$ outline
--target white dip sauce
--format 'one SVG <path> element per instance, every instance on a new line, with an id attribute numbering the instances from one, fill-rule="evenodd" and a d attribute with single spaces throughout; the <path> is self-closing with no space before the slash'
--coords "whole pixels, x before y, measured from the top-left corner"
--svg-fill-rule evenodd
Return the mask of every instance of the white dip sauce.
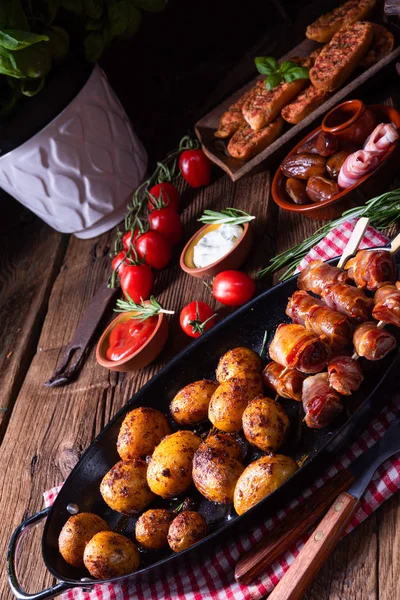
<path id="1" fill-rule="evenodd" d="M 195 267 L 200 268 L 208 266 L 224 256 L 231 250 L 243 234 L 243 228 L 239 225 L 222 224 L 216 229 L 209 232 L 201 238 L 194 248 L 193 256 L 193 260 Z"/>

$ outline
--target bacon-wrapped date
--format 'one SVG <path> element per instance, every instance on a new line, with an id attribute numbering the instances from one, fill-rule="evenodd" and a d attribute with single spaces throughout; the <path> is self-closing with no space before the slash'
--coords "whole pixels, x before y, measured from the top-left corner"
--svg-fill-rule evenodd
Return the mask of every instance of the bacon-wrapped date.
<path id="1" fill-rule="evenodd" d="M 350 280 L 346 272 L 336 267 L 330 265 L 321 260 L 315 260 L 310 263 L 300 272 L 297 283 L 300 290 L 310 291 L 318 295 L 321 295 L 322 291 L 326 285 L 333 283 L 344 283 Z"/>
<path id="2" fill-rule="evenodd" d="M 323 369 L 331 353 L 331 350 L 327 342 L 322 338 L 298 324 L 289 324 L 283 323 L 278 326 L 269 349 L 270 358 L 274 361 L 286 367 L 295 368 L 305 373 L 317 373 Z"/>
<path id="3" fill-rule="evenodd" d="M 337 311 L 358 322 L 366 321 L 371 316 L 373 305 L 373 299 L 366 296 L 363 290 L 346 284 L 337 283 L 326 285 L 322 292 L 322 298 L 330 308 Z"/>
<path id="4" fill-rule="evenodd" d="M 329 385 L 327 373 L 321 373 L 306 378 L 303 384 L 302 397 L 303 406 L 306 416 L 304 420 L 308 427 L 315 429 L 320 429 L 328 426 L 331 422 L 343 409 L 343 405 L 339 394 L 333 389 Z"/>
<path id="5" fill-rule="evenodd" d="M 339 393 L 346 396 L 350 395 L 359 388 L 364 378 L 358 361 L 348 356 L 337 356 L 330 359 L 327 364 L 329 385 Z"/>
<path id="6" fill-rule="evenodd" d="M 344 267 L 348 272 L 349 277 L 354 280 L 357 286 L 361 288 L 366 288 L 371 291 L 375 291 L 380 287 L 386 284 L 394 283 L 396 278 L 396 267 L 394 257 L 389 251 L 383 250 L 362 250 L 357 252 L 356 256 L 348 261 Z"/>
<path id="7" fill-rule="evenodd" d="M 389 332 L 382 328 L 378 328 L 376 322 L 372 321 L 367 321 L 358 326 L 355 330 L 353 337 L 353 342 L 356 353 L 370 361 L 380 360 L 396 347 L 396 338 Z"/>
<path id="8" fill-rule="evenodd" d="M 293 322 L 304 326 L 318 335 L 325 335 L 332 349 L 334 350 L 343 348 L 351 342 L 352 336 L 352 328 L 346 316 L 329 308 L 322 300 L 313 297 L 305 291 L 301 290 L 295 292 L 289 300 L 286 310 L 286 314 L 291 318 Z"/>
<path id="9" fill-rule="evenodd" d="M 302 385 L 306 376 L 302 373 L 295 369 L 286 369 L 281 365 L 273 361 L 264 368 L 262 375 L 264 383 L 266 386 L 272 389 L 281 397 L 298 401 L 301 401 L 302 393 Z"/>
<path id="10" fill-rule="evenodd" d="M 379 321 L 383 321 L 394 325 L 400 328 L 400 288 L 393 285 L 385 285 L 377 290 L 374 297 L 374 301 L 375 305 L 372 313 L 373 317 Z"/>

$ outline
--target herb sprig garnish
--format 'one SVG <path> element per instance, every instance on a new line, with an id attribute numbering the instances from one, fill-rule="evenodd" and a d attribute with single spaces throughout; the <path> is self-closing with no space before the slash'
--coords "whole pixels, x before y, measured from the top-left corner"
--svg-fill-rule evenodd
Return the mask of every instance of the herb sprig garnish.
<path id="1" fill-rule="evenodd" d="M 244 211 L 239 209 L 229 208 L 229 207 L 219 212 L 207 209 L 205 209 L 203 215 L 197 220 L 205 224 L 221 224 L 240 225 L 251 221 L 255 219 L 255 216 L 250 215 Z"/>
<path id="2" fill-rule="evenodd" d="M 134 302 L 132 298 L 127 293 L 128 300 L 118 299 L 117 302 L 117 308 L 114 309 L 114 312 L 119 312 L 119 313 L 136 311 L 136 314 L 130 316 L 130 318 L 142 321 L 161 313 L 168 314 L 174 314 L 174 311 L 163 309 L 159 302 L 155 298 L 154 296 L 150 296 L 149 301 L 138 303 Z"/>
<path id="3" fill-rule="evenodd" d="M 309 69 L 289 60 L 282 62 L 279 66 L 277 60 L 273 57 L 255 57 L 255 63 L 256 67 L 260 74 L 267 75 L 265 84 L 268 91 L 274 88 L 283 82 L 289 83 L 299 79 L 309 79 Z"/>

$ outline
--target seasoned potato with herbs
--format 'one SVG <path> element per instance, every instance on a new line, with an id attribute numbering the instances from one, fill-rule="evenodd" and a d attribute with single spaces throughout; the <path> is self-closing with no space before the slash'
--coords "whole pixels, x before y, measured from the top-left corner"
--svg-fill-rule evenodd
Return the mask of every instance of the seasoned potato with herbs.
<path id="1" fill-rule="evenodd" d="M 234 378 L 247 378 L 252 373 L 260 373 L 262 368 L 262 364 L 260 356 L 250 348 L 241 347 L 230 350 L 220 358 L 216 372 L 217 382 L 222 383 Z"/>
<path id="2" fill-rule="evenodd" d="M 168 544 L 173 551 L 177 553 L 187 549 L 206 536 L 207 532 L 207 525 L 204 517 L 197 512 L 193 511 L 183 511 L 174 519 L 170 525 L 168 533 Z"/>
<path id="3" fill-rule="evenodd" d="M 267 397 L 262 398 L 256 398 L 250 402 L 243 412 L 242 422 L 244 435 L 249 442 L 265 452 L 270 451 L 277 451 L 285 441 L 289 430 L 289 419 L 284 409 L 278 402 Z"/>
<path id="4" fill-rule="evenodd" d="M 110 469 L 101 482 L 100 489 L 101 494 L 105 502 L 114 510 L 127 515 L 134 514 L 141 511 L 154 499 L 154 495 L 150 490 L 147 484 L 146 473 L 147 475 L 147 463 L 142 459 L 135 459 L 127 461 L 120 461 Z"/>
<path id="5" fill-rule="evenodd" d="M 150 509 L 142 514 L 139 518 L 136 524 L 135 531 L 136 540 L 140 543 L 143 548 L 153 550 L 158 550 L 168 545 L 167 537 L 170 524 L 173 518 L 173 514 L 165 509 Z"/>
<path id="6" fill-rule="evenodd" d="M 170 407 L 170 411 L 173 418 L 178 424 L 185 426 L 193 426 L 207 420 L 209 403 L 212 395 L 219 385 L 210 380 L 200 380 L 186 386 L 181 390 L 177 394 L 172 401 Z"/>
<path id="7" fill-rule="evenodd" d="M 232 432 L 239 431 L 242 427 L 242 416 L 248 402 L 263 392 L 263 388 L 261 375 L 257 373 L 250 374 L 250 377 L 243 379 L 233 379 L 221 383 L 214 393 L 211 399 L 208 412 L 208 417 L 214 426 L 224 432 Z"/>
<path id="8" fill-rule="evenodd" d="M 194 454 L 201 442 L 201 439 L 191 431 L 181 430 L 164 438 L 154 451 L 149 464 L 147 472 L 147 478 L 148 484 L 152 492 L 164 498 L 173 497 L 183 492 L 188 488 L 192 481 L 192 464 Z"/>
<path id="9" fill-rule="evenodd" d="M 166 435 L 170 434 L 171 430 L 166 416 L 159 411 L 149 407 L 138 407 L 127 414 L 121 426 L 117 442 L 117 449 L 120 456 L 123 460 L 128 460 L 136 458 L 145 457 L 152 454 L 154 449 Z"/>
<path id="10" fill-rule="evenodd" d="M 273 456 L 264 456 L 248 465 L 239 478 L 236 485 L 234 493 L 234 507 L 237 513 L 240 515 L 247 511 L 289 479 L 298 469 L 297 463 L 289 457 L 277 454 Z"/>
<path id="11" fill-rule="evenodd" d="M 105 531 L 111 529 L 103 519 L 96 515 L 91 513 L 80 513 L 70 517 L 64 525 L 59 536 L 58 542 L 59 546 L 59 551 L 66 562 L 71 565 L 78 568 L 83 568 L 84 564 L 83 559 L 84 552 L 86 545 L 94 535 L 101 531 Z"/>
<path id="12" fill-rule="evenodd" d="M 227 434 L 216 434 L 205 440 L 199 447 L 194 455 L 193 466 L 193 480 L 196 487 L 202 495 L 212 502 L 227 504 L 233 501 L 233 496 L 236 483 L 244 468 L 242 461 L 241 447 L 237 441 Z"/>
<path id="13" fill-rule="evenodd" d="M 95 535 L 86 546 L 84 554 L 84 565 L 92 576 L 98 579 L 109 579 L 129 574 L 137 570 L 140 562 L 140 556 L 137 546 L 125 536 L 109 531 L 103 531 Z"/>

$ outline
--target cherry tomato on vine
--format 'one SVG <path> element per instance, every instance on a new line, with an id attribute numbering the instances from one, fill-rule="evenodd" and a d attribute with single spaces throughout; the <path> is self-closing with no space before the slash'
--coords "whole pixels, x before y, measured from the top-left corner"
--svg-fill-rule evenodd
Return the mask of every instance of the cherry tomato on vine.
<path id="1" fill-rule="evenodd" d="M 211 162 L 201 149 L 195 149 L 193 150 L 186 150 L 181 153 L 179 160 L 179 168 L 183 177 L 191 187 L 197 188 L 198 187 L 209 184 L 211 179 Z"/>
<path id="2" fill-rule="evenodd" d="M 201 301 L 193 301 L 183 308 L 180 314 L 180 324 L 184 332 L 190 337 L 197 338 L 203 333 L 215 325 L 217 316 L 209 305 Z"/>
<path id="3" fill-rule="evenodd" d="M 173 253 L 171 244 L 157 231 L 150 230 L 135 240 L 135 248 L 140 258 L 143 258 L 148 265 L 156 269 L 164 269 L 172 259 L 172 253 Z"/>
<path id="4" fill-rule="evenodd" d="M 250 300 L 254 294 L 256 288 L 254 280 L 248 275 L 242 271 L 228 270 L 218 274 L 213 281 L 212 288 L 212 292 L 216 300 L 227 306 L 240 306 Z"/>
<path id="5" fill-rule="evenodd" d="M 171 245 L 175 245 L 179 243 L 181 239 L 183 230 L 180 216 L 177 212 L 168 208 L 167 208 L 150 211 L 148 219 L 150 224 L 150 229 L 156 231 L 162 235 Z"/>
<path id="6" fill-rule="evenodd" d="M 176 187 L 172 183 L 168 182 L 162 182 L 152 187 L 149 191 L 150 198 L 148 202 L 148 207 L 150 211 L 151 211 L 157 208 L 168 208 L 172 210 L 178 211 L 180 195 Z M 153 200 L 152 195 L 154 198 Z"/>
<path id="7" fill-rule="evenodd" d="M 120 282 L 122 291 L 125 297 L 129 300 L 129 296 L 134 302 L 138 303 L 149 298 L 153 285 L 153 276 L 150 267 L 145 264 L 141 264 L 137 265 L 132 265 L 125 268 L 120 275 Z"/>
<path id="8" fill-rule="evenodd" d="M 141 234 L 140 230 L 136 227 L 135 227 L 133 231 L 133 239 L 132 236 L 132 231 L 130 230 L 125 233 L 122 238 L 122 244 L 125 251 L 128 251 L 133 243 Z"/>
<path id="9" fill-rule="evenodd" d="M 131 262 L 129 258 L 128 259 L 125 251 L 121 251 L 114 257 L 111 264 L 112 264 L 112 268 L 113 270 L 118 272 L 119 276 L 121 274 L 123 269 L 127 266 L 129 262 Z"/>

